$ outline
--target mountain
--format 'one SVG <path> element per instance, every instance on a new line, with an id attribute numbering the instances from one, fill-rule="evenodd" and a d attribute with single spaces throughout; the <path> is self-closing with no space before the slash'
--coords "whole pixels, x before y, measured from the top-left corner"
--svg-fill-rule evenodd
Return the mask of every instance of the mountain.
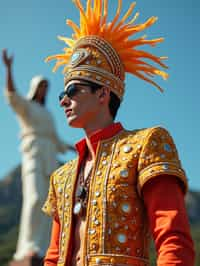
<path id="1" fill-rule="evenodd" d="M 186 206 L 189 218 L 191 224 L 196 224 L 200 223 L 200 203 L 199 205 L 200 199 L 200 192 L 194 191 L 189 191 L 186 196 Z"/>
<path id="2" fill-rule="evenodd" d="M 18 166 L 15 168 L 7 174 L 7 176 L 3 178 L 0 182 L 0 234 L 7 231 L 12 227 L 18 224 L 19 222 L 21 206 L 22 201 L 21 180 L 21 166 Z"/>

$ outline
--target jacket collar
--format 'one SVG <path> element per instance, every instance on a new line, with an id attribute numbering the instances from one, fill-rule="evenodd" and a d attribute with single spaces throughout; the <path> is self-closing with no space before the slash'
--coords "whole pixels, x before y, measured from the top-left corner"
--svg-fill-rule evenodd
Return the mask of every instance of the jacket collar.
<path id="1" fill-rule="evenodd" d="M 113 123 L 107 127 L 103 129 L 97 131 L 93 133 L 90 137 L 90 141 L 92 145 L 92 147 L 95 153 L 96 153 L 97 146 L 99 142 L 99 141 L 111 138 L 122 130 L 123 130 L 123 127 L 121 123 L 119 122 L 115 123 Z M 78 142 L 75 144 L 79 157 L 79 163 L 83 159 L 87 150 L 87 145 L 85 137 Z"/>

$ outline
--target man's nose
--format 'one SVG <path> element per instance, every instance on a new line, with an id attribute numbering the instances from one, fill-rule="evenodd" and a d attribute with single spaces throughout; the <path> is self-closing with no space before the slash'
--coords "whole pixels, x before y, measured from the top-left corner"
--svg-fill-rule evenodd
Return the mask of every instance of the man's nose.
<path id="1" fill-rule="evenodd" d="M 61 107 L 66 106 L 68 106 L 70 104 L 71 100 L 67 95 L 63 95 L 65 96 L 61 99 L 60 104 Z"/>

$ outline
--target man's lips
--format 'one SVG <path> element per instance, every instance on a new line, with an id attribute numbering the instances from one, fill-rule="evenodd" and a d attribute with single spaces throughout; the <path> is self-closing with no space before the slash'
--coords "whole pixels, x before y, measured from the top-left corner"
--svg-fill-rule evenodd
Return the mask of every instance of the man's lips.
<path id="1" fill-rule="evenodd" d="M 66 108 L 65 113 L 68 118 L 71 114 L 72 112 L 72 109 L 67 109 Z"/>

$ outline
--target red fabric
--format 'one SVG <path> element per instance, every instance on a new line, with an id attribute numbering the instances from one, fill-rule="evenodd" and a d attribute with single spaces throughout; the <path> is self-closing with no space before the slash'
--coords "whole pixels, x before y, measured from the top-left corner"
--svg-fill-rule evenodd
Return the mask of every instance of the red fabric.
<path id="1" fill-rule="evenodd" d="M 51 235 L 51 239 L 49 247 L 44 260 L 44 266 L 56 266 L 57 264 L 58 259 L 59 255 L 59 240 L 60 224 L 55 218 L 53 221 Z"/>
<path id="2" fill-rule="evenodd" d="M 190 235 L 189 226 L 188 220 L 185 208 L 184 200 L 184 196 L 179 182 L 175 177 L 171 176 L 160 176 L 151 180 L 144 185 L 143 192 L 144 201 L 146 206 L 147 211 L 151 229 L 155 243 L 156 248 L 157 252 L 157 266 L 168 266 L 166 265 L 175 266 L 194 266 L 194 249 L 193 242 Z"/>
<path id="3" fill-rule="evenodd" d="M 118 133 L 123 129 L 122 125 L 118 122 L 119 123 L 113 123 L 109 126 L 101 130 L 99 130 L 93 133 L 89 138 L 93 148 L 94 152 L 96 153 L 97 146 L 99 141 L 102 140 L 107 139 L 112 137 Z M 76 143 L 76 148 L 79 155 L 79 160 L 81 161 L 84 157 L 85 153 L 87 149 L 86 139 L 85 138 Z"/>

